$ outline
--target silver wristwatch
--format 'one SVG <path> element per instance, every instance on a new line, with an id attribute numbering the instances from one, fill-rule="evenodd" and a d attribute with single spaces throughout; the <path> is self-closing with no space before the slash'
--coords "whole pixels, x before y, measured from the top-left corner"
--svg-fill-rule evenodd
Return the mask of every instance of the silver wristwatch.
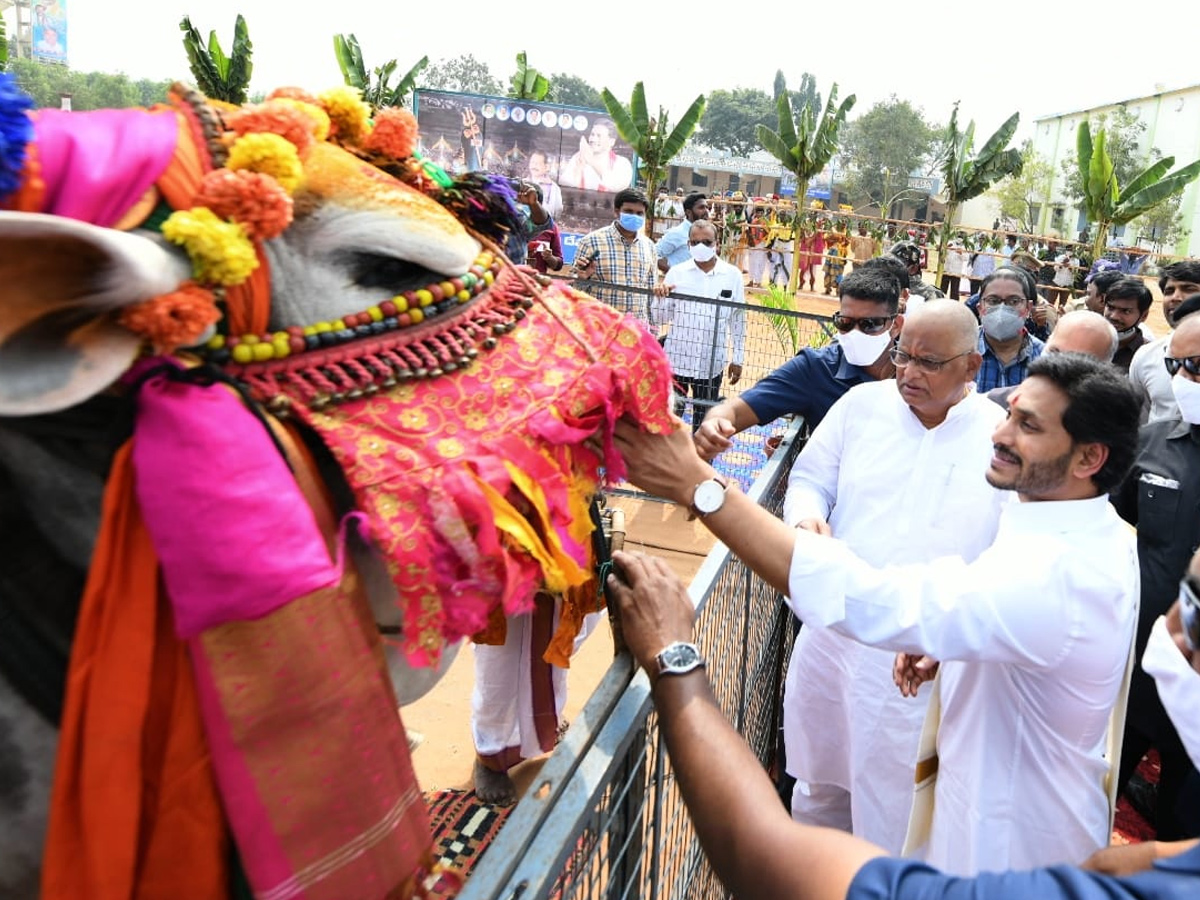
<path id="1" fill-rule="evenodd" d="M 704 667 L 706 663 L 695 644 L 680 642 L 673 642 L 656 655 L 655 660 L 657 667 L 656 676 L 685 674 L 699 667 Z"/>
<path id="2" fill-rule="evenodd" d="M 692 502 L 690 506 L 691 518 L 698 517 L 702 518 L 721 509 L 724 503 L 729 483 L 728 479 L 721 475 L 714 475 L 713 477 L 699 483 L 694 490 Z"/>

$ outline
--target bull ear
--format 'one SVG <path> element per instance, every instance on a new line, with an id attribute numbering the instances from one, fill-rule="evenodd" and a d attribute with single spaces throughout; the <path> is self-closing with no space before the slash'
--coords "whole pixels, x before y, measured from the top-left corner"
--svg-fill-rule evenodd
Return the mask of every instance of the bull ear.
<path id="1" fill-rule="evenodd" d="M 173 290 L 191 274 L 185 254 L 175 253 L 146 235 L 116 231 L 57 216 L 0 212 L 0 416 L 43 414 L 70 407 L 107 388 L 134 362 L 142 340 L 115 324 L 120 309 Z"/>

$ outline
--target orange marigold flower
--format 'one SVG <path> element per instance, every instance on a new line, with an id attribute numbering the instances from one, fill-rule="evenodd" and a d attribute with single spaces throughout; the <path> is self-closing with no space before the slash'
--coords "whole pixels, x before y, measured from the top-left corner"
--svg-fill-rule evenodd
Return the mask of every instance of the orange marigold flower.
<path id="1" fill-rule="evenodd" d="M 269 101 L 283 98 L 295 100 L 319 106 L 320 102 L 315 96 L 301 88 L 293 86 L 285 86 L 273 90 L 267 95 L 266 100 Z"/>
<path id="2" fill-rule="evenodd" d="M 275 179 L 268 175 L 248 170 L 219 169 L 207 173 L 201 183 L 193 204 L 209 208 L 220 218 L 235 221 L 243 227 L 248 237 L 255 240 L 268 240 L 278 236 L 290 225 L 293 217 L 293 200 Z"/>
<path id="3" fill-rule="evenodd" d="M 226 121 L 229 128 L 240 136 L 250 133 L 271 133 L 279 135 L 294 145 L 302 158 L 314 144 L 314 123 L 298 109 L 291 105 L 270 102 L 255 106 L 245 107 L 227 117 Z"/>
<path id="4" fill-rule="evenodd" d="M 418 123 L 412 113 L 402 108 L 386 108 L 377 113 L 374 126 L 364 142 L 365 149 L 400 160 L 410 157 L 415 149 L 418 135 Z"/>
<path id="5" fill-rule="evenodd" d="M 165 353 L 198 343 L 208 328 L 219 320 L 221 315 L 212 292 L 188 280 L 174 291 L 124 309 L 118 319 L 118 324 L 133 333 L 149 340 L 158 352 Z"/>

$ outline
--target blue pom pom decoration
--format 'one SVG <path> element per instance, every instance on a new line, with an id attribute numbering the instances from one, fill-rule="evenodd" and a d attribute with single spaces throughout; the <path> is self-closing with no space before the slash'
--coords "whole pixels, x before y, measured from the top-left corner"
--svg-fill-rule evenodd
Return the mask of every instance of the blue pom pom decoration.
<path id="1" fill-rule="evenodd" d="M 6 196 L 20 187 L 26 154 L 26 148 L 33 137 L 33 124 L 26 112 L 34 106 L 32 100 L 20 90 L 16 81 L 10 74 L 0 72 L 0 197 Z"/>

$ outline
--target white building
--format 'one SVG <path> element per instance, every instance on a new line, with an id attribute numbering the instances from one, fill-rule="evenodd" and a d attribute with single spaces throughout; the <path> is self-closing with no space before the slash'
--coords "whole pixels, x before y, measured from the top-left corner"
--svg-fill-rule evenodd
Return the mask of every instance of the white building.
<path id="1" fill-rule="evenodd" d="M 1036 151 L 1050 162 L 1055 177 L 1040 210 L 1038 231 L 1043 234 L 1054 231 L 1066 238 L 1073 237 L 1088 224 L 1081 211 L 1063 199 L 1065 178 L 1061 166 L 1062 160 L 1075 155 L 1078 126 L 1086 119 L 1094 121 L 1122 106 L 1147 126 L 1140 139 L 1140 148 L 1144 153 L 1154 146 L 1165 156 L 1174 156 L 1176 169 L 1200 158 L 1200 84 L 1188 87 L 1125 100 L 1102 106 L 1035 119 L 1033 140 Z M 1200 180 L 1192 182 L 1185 190 L 1181 205 L 1185 228 L 1191 233 L 1174 250 L 1172 255 L 1193 256 L 1200 252 Z M 1172 254 L 1172 248 L 1165 246 L 1164 251 Z"/>

